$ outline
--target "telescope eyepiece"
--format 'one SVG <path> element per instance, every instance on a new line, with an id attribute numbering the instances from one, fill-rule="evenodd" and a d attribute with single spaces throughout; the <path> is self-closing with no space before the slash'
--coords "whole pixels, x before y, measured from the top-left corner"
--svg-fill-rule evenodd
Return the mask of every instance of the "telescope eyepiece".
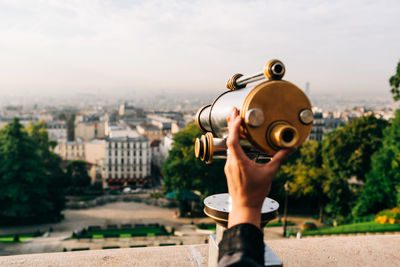
<path id="1" fill-rule="evenodd" d="M 275 75 L 282 75 L 284 70 L 284 69 L 283 65 L 278 62 L 276 62 L 276 63 L 272 65 L 271 70 L 272 74 Z"/>
<path id="2" fill-rule="evenodd" d="M 269 79 L 272 80 L 281 80 L 285 73 L 285 67 L 283 63 L 280 60 L 274 59 L 267 62 L 264 68 L 264 76 Z"/>
<path id="3" fill-rule="evenodd" d="M 277 150 L 284 148 L 290 148 L 294 146 L 298 142 L 299 138 L 299 134 L 297 129 L 286 122 L 282 121 L 280 122 L 276 122 L 270 126 L 269 130 L 267 131 L 267 135 L 266 139 L 269 144 Z"/>

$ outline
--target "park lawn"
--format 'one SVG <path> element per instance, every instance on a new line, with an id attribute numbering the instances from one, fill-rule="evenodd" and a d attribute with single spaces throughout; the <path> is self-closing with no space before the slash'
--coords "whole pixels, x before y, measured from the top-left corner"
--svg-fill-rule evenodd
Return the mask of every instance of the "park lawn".
<path id="1" fill-rule="evenodd" d="M 278 222 L 278 221 L 276 222 L 271 222 L 265 225 L 267 226 L 264 227 L 279 227 L 283 226 L 283 222 Z M 287 226 L 291 226 L 296 225 L 293 222 L 289 221 L 287 221 Z"/>
<path id="2" fill-rule="evenodd" d="M 197 227 L 202 230 L 205 230 L 216 231 L 216 224 L 207 224 L 201 223 L 203 224 L 198 224 Z"/>
<path id="3" fill-rule="evenodd" d="M 342 225 L 334 227 L 321 228 L 316 230 L 308 230 L 302 231 L 302 235 L 305 236 L 319 235 L 340 234 L 365 233 L 387 232 L 400 231 L 400 224 L 381 224 L 373 221 L 371 222 L 365 222 L 350 224 Z"/>
<path id="4" fill-rule="evenodd" d="M 0 242 L 9 243 L 13 243 L 14 241 L 14 237 L 12 236 L 3 237 L 5 236 L 1 237 L 0 238 Z"/>
<path id="5" fill-rule="evenodd" d="M 138 227 L 140 228 L 122 229 L 114 229 L 96 230 L 92 230 L 84 232 L 85 233 L 77 238 L 90 238 L 97 239 L 111 237 L 119 237 L 123 238 L 139 236 L 148 236 L 165 235 L 169 235 L 169 233 L 162 227 Z"/>
<path id="6" fill-rule="evenodd" d="M 99 235 L 116 234 L 114 235 L 120 234 L 118 235 L 124 234 L 128 234 L 132 235 L 139 234 L 146 234 L 150 233 L 159 234 L 167 234 L 167 232 L 162 230 L 160 227 L 147 227 L 146 228 L 142 228 L 122 229 L 116 229 L 96 230 L 88 231 L 87 230 L 86 235 Z"/>
<path id="7" fill-rule="evenodd" d="M 0 242 L 5 243 L 14 243 L 14 236 L 16 235 L 10 235 L 8 236 L 0 236 Z M 30 240 L 34 238 L 34 235 L 32 234 L 28 234 L 24 235 L 20 235 L 19 238 L 20 242 Z"/>

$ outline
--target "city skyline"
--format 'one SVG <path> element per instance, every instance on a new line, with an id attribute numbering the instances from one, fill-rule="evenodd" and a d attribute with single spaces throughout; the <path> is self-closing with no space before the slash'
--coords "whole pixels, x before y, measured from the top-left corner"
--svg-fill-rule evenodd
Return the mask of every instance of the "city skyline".
<path id="1" fill-rule="evenodd" d="M 397 27 L 400 21 L 396 11 L 400 5 L 397 1 L 374 2 L 370 1 L 338 1 L 326 3 L 319 1 L 297 1 L 276 2 L 254 1 L 190 1 L 92 1 L 88 2 L 68 1 L 13 2 L 8 0 L 0 2 L 1 64 L 0 95 L 32 96 L 50 95 L 55 96 L 81 93 L 122 95 L 127 94 L 197 92 L 218 93 L 224 90 L 225 81 L 234 73 L 250 74 L 261 70 L 266 60 L 279 57 L 286 65 L 287 71 L 285 78 L 302 88 L 310 81 L 312 94 L 377 95 L 390 97 L 388 79 L 394 73 L 399 57 L 396 53 L 400 43 Z"/>

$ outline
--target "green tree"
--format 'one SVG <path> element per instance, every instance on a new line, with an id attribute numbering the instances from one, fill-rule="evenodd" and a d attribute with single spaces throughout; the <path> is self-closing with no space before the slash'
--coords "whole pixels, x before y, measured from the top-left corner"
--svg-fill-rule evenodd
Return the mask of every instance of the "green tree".
<path id="1" fill-rule="evenodd" d="M 400 60 L 397 65 L 396 73 L 392 76 L 390 77 L 389 81 L 391 88 L 391 92 L 393 96 L 393 99 L 396 101 L 400 100 Z"/>
<path id="2" fill-rule="evenodd" d="M 164 176 L 164 182 L 166 190 L 169 191 L 177 190 L 179 192 L 194 190 L 199 190 L 204 197 L 214 193 L 228 192 L 227 191 L 226 181 L 224 171 L 224 165 L 225 161 L 215 160 L 210 164 L 206 164 L 195 157 L 194 152 L 194 140 L 202 134 L 197 128 L 193 122 L 184 129 L 174 135 L 172 148 L 169 152 L 168 158 L 166 160 L 163 165 L 162 171 Z"/>
<path id="3" fill-rule="evenodd" d="M 383 145 L 372 157 L 372 167 L 370 171 L 366 176 L 366 180 L 365 187 L 357 202 L 357 203 L 352 212 L 354 216 L 360 216 L 377 213 L 380 210 L 393 207 L 400 203 L 398 197 L 400 181 L 400 110 L 396 110 L 395 117 L 391 124 L 384 132 Z"/>
<path id="4" fill-rule="evenodd" d="M 0 216 L 8 218 L 15 218 L 21 221 L 32 218 L 47 217 L 48 213 L 54 210 L 53 204 L 49 198 L 47 177 L 45 173 L 45 167 L 39 155 L 37 145 L 24 129 L 17 118 L 0 130 Z"/>
<path id="5" fill-rule="evenodd" d="M 349 184 L 349 179 L 352 178 L 359 182 L 365 182 L 365 174 L 369 172 L 371 164 L 371 155 L 381 147 L 382 141 L 383 131 L 387 125 L 387 121 L 376 118 L 372 115 L 359 118 L 344 126 L 337 129 L 326 136 L 323 143 L 322 152 L 323 162 L 328 172 L 328 178 L 325 185 L 328 199 L 328 203 L 326 207 L 326 211 L 337 218 L 349 218 L 351 208 L 360 191 L 360 188 L 351 188 Z"/>
<path id="6" fill-rule="evenodd" d="M 80 192 L 81 189 L 90 185 L 91 181 L 91 179 L 89 175 L 86 167 L 87 163 L 84 161 L 77 160 L 73 160 L 68 162 L 66 168 L 67 172 L 67 176 L 69 180 L 69 186 L 71 187 L 72 191 L 75 191 L 75 193 Z"/>
<path id="7" fill-rule="evenodd" d="M 305 197 L 309 197 L 317 199 L 319 208 L 319 219 L 322 223 L 324 206 L 327 200 L 326 193 L 324 186 L 327 179 L 327 171 L 324 167 L 322 162 L 321 143 L 315 141 L 309 140 L 302 145 L 300 149 L 300 155 L 296 160 L 295 164 L 287 165 L 282 166 L 283 171 L 288 174 L 290 173 L 292 177 L 289 183 L 289 194 L 297 196 L 298 198 Z"/>
<path id="8" fill-rule="evenodd" d="M 273 199 L 280 203 L 284 203 L 285 199 L 285 193 L 284 186 L 287 181 L 292 181 L 295 177 L 295 176 L 292 170 L 294 170 L 297 162 L 297 160 L 300 156 L 300 149 L 297 149 L 295 152 L 290 155 L 282 165 L 278 172 L 277 173 L 272 183 L 270 193 L 268 197 Z M 295 202 L 299 204 L 299 201 Z M 281 205 L 281 208 L 283 208 L 283 205 Z M 289 205 L 292 206 L 294 205 Z"/>
<path id="9" fill-rule="evenodd" d="M 53 210 L 51 213 L 55 217 L 59 217 L 61 212 L 65 206 L 65 197 L 66 175 L 61 167 L 61 157 L 54 153 L 54 149 L 58 142 L 50 140 L 47 130 L 47 126 L 45 122 L 40 122 L 36 124 L 31 123 L 28 129 L 28 133 L 36 145 L 37 146 L 38 154 L 41 159 L 42 160 L 48 185 L 48 190 L 49 196 L 53 204 Z"/>

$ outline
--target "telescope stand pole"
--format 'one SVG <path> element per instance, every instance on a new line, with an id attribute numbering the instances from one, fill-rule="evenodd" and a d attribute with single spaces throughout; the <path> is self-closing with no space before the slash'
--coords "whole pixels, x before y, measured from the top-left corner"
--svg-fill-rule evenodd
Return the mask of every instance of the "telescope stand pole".
<path id="1" fill-rule="evenodd" d="M 209 236 L 209 250 L 208 267 L 218 267 L 218 254 L 219 250 L 218 245 L 223 237 L 223 233 L 226 229 L 227 223 L 231 202 L 229 194 L 218 194 L 207 197 L 204 201 L 205 206 L 205 210 L 206 215 L 216 221 L 216 233 Z M 282 262 L 270 248 L 264 242 L 264 266 L 273 267 L 282 266 Z M 276 201 L 266 198 L 263 205 L 262 212 L 262 216 L 268 216 L 271 218 L 276 217 L 276 215 L 279 205 Z M 266 224 L 269 220 L 263 221 L 262 226 Z M 264 231 L 264 228 L 262 227 L 261 230 Z"/>

